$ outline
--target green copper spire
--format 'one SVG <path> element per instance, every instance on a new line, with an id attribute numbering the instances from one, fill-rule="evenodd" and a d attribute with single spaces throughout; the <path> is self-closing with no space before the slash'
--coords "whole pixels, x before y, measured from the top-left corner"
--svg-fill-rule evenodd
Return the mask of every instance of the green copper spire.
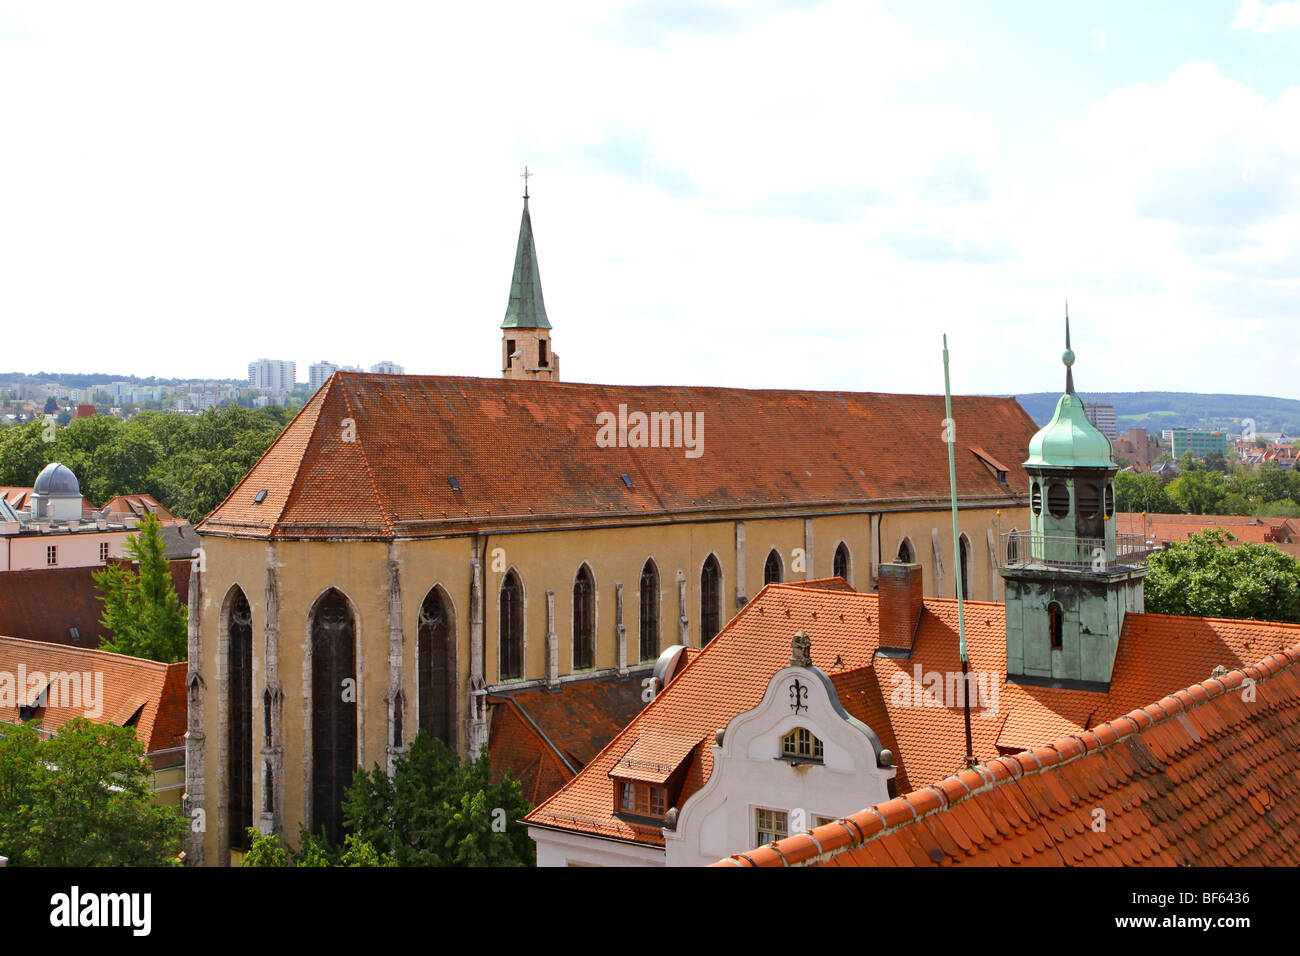
<path id="1" fill-rule="evenodd" d="M 1027 466 L 1070 467 L 1114 467 L 1111 442 L 1087 418 L 1083 403 L 1075 393 L 1071 370 L 1076 357 L 1070 346 L 1067 302 L 1066 323 L 1066 348 L 1061 358 L 1066 368 L 1066 391 L 1059 401 L 1053 417 L 1047 425 L 1032 437 L 1029 447 L 1029 459 L 1023 463 Z"/>
<path id="2" fill-rule="evenodd" d="M 545 309 L 528 204 L 527 179 L 525 179 L 524 205 L 518 241 L 509 301 L 502 328 L 551 328 Z M 531 176 L 525 168 L 525 176 Z"/>

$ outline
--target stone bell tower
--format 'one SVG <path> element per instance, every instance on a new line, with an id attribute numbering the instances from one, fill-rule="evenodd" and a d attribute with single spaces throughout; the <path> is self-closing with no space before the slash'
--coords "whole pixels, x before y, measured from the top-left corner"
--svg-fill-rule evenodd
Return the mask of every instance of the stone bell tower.
<path id="1" fill-rule="evenodd" d="M 1146 552 L 1141 535 L 1116 535 L 1113 479 L 1117 471 L 1109 439 L 1089 422 L 1073 384 L 1072 367 L 1076 357 L 1070 348 L 1068 314 L 1066 320 L 1066 388 L 1049 423 L 1032 437 L 1024 466 L 1030 477 L 1030 531 L 1003 535 L 999 571 L 1006 584 L 1007 679 L 1022 683 L 1103 691 L 1108 688 L 1126 612 L 1142 612 Z"/>
<path id="2" fill-rule="evenodd" d="M 559 381 L 559 359 L 552 349 L 552 328 L 545 309 L 529 208 L 527 180 L 531 175 L 526 167 L 523 176 L 525 183 L 524 203 L 508 306 L 502 325 L 502 373 L 504 378 L 549 381 Z"/>

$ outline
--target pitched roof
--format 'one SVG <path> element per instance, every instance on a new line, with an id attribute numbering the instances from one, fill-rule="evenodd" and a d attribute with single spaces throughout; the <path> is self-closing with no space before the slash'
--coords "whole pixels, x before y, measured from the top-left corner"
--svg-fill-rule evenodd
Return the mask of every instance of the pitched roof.
<path id="1" fill-rule="evenodd" d="M 1300 648 L 1299 644 L 1217 679 L 1205 680 L 1086 732 L 1057 739 L 1054 743 L 993 760 L 838 821 L 714 864 L 747 866 L 1156 865 L 1161 866 L 1300 865 Z"/>
<path id="2" fill-rule="evenodd" d="M 138 517 L 148 514 L 154 514 L 163 525 L 177 524 L 185 521 L 171 512 L 149 494 L 136 494 L 134 495 L 118 495 L 107 501 L 101 510 L 111 514 L 121 514 Z"/>
<path id="3" fill-rule="evenodd" d="M 676 805 L 681 806 L 711 774 L 713 735 L 734 717 L 758 705 L 772 675 L 788 664 L 791 634 L 801 629 L 812 639 L 812 663 L 831 677 L 846 712 L 867 724 L 896 756 L 899 787 L 920 787 L 944 778 L 965 766 L 964 711 L 927 702 L 921 689 L 931 674 L 960 674 L 956 599 L 925 599 L 911 658 L 880 657 L 878 595 L 775 584 L 766 586 L 579 775 L 527 817 L 531 823 L 662 846 L 662 834 L 614 819 L 609 777 L 624 775 L 618 764 L 628 753 L 643 763 L 692 767 Z M 1217 666 L 1236 667 L 1300 643 L 1300 625 L 1128 613 L 1107 693 L 1006 683 L 1005 605 L 967 600 L 965 610 L 970 672 L 985 676 L 987 697 L 973 708 L 972 737 L 975 757 L 987 761 L 1061 735 L 1081 732 L 1209 676 Z"/>
<path id="4" fill-rule="evenodd" d="M 501 328 L 552 328 L 547 317 L 543 299 L 540 276 L 527 197 L 525 196 L 509 300 Z"/>
<path id="5" fill-rule="evenodd" d="M 641 681 L 628 677 L 609 676 L 565 683 L 556 691 L 541 687 L 497 692 L 488 698 L 494 706 L 489 742 L 489 752 L 494 772 L 507 771 L 524 784 L 526 797 L 535 805 L 553 794 L 587 764 L 643 708 Z"/>
<path id="6" fill-rule="evenodd" d="M 91 674 L 95 685 L 102 674 L 103 700 L 98 699 L 98 691 L 74 700 L 63 700 L 52 687 L 47 698 L 49 705 L 38 709 L 34 718 L 42 720 L 42 728 L 56 733 L 63 724 L 76 717 L 85 717 L 95 723 L 124 726 L 133 721 L 137 738 L 148 752 L 183 746 L 186 729 L 187 701 L 185 691 L 186 662 L 168 664 L 91 649 L 0 636 L 0 672 L 16 676 L 21 672 L 27 674 Z M 9 701 L 0 700 L 0 722 L 19 723 L 22 698 L 9 707 Z M 25 698 L 29 689 L 20 686 L 17 692 Z"/>
<path id="7" fill-rule="evenodd" d="M 107 633 L 100 623 L 104 609 L 103 602 L 96 590 L 93 574 L 103 568 L 97 566 L 0 571 L 0 633 L 35 641 L 94 648 L 99 646 L 101 636 Z M 190 561 L 183 560 L 170 563 L 173 585 L 183 605 L 188 594 Z M 113 558 L 115 563 L 131 566 L 131 562 Z"/>
<path id="8" fill-rule="evenodd" d="M 735 513 L 754 509 L 839 507 L 863 502 L 921 506 L 948 500 L 946 448 L 934 431 L 943 418 L 943 396 L 659 386 L 627 386 L 336 372 L 311 399 L 225 501 L 199 525 L 199 532 L 253 537 L 386 539 L 485 527 L 535 528 L 557 523 L 659 520 L 665 515 Z M 634 411 L 695 413 L 703 423 L 701 457 L 688 457 L 685 447 L 602 447 L 597 444 L 597 414 L 618 414 L 621 406 Z M 1035 425 L 1013 398 L 953 397 L 959 436 L 1005 461 L 1018 461 Z M 957 486 L 964 501 L 1024 502 L 969 453 L 957 457 Z M 1016 464 L 1009 477 L 1011 488 L 1028 488 L 1028 475 Z M 519 475 L 529 478 L 522 493 Z"/>
<path id="9" fill-rule="evenodd" d="M 1215 515 L 1117 513 L 1116 532 L 1121 533 L 1137 533 L 1161 542 L 1178 541 L 1204 530 L 1222 530 L 1236 539 L 1235 543 L 1290 543 L 1300 532 L 1290 519 L 1280 517 Z"/>

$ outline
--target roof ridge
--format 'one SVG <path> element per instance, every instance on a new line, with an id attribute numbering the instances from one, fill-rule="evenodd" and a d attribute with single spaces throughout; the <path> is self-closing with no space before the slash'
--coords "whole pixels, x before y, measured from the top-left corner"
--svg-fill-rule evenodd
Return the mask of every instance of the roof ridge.
<path id="1" fill-rule="evenodd" d="M 148 658 L 138 657 L 105 650 L 77 645 L 42 641 L 0 634 L 0 642 L 13 642 L 34 646 L 38 648 L 67 652 L 76 655 L 93 655 L 118 662 L 125 662 L 132 666 L 147 665 L 151 668 L 160 669 L 165 673 L 167 668 L 172 667 L 173 663 L 158 661 Z M 175 663 L 185 664 L 185 661 Z"/>
<path id="2" fill-rule="evenodd" d="M 1217 699 L 1242 686 L 1248 679 L 1255 683 L 1263 682 L 1300 663 L 1300 644 L 1269 655 L 1258 662 L 1173 692 L 1153 703 L 1078 734 L 1069 734 L 1045 745 L 994 758 L 929 785 L 866 808 L 843 819 L 856 825 L 863 833 L 862 840 L 836 841 L 832 847 L 814 854 L 795 843 L 832 825 L 828 824 L 765 846 L 778 852 L 785 865 L 810 865 L 892 833 L 903 827 L 1007 782 L 1080 760 Z M 745 854 L 734 854 L 712 865 L 733 865 Z M 813 841 L 819 849 L 832 830 Z M 904 810 L 910 811 L 910 817 L 898 818 Z M 1128 721 L 1129 728 L 1118 726 L 1121 721 Z M 760 865 L 745 857 L 750 866 Z M 959 786 L 963 792 L 953 793 Z"/>

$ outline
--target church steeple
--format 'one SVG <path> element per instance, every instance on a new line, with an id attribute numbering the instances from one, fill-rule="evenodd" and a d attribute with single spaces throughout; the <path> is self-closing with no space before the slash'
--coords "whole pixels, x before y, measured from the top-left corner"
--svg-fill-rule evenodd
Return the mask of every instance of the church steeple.
<path id="1" fill-rule="evenodd" d="M 526 166 L 522 177 L 525 183 L 524 201 L 508 304 L 501 327 L 503 331 L 502 343 L 503 353 L 502 372 L 504 377 L 555 381 L 559 378 L 558 357 L 551 348 L 551 326 L 545 308 L 529 207 L 528 178 L 532 176 Z"/>

